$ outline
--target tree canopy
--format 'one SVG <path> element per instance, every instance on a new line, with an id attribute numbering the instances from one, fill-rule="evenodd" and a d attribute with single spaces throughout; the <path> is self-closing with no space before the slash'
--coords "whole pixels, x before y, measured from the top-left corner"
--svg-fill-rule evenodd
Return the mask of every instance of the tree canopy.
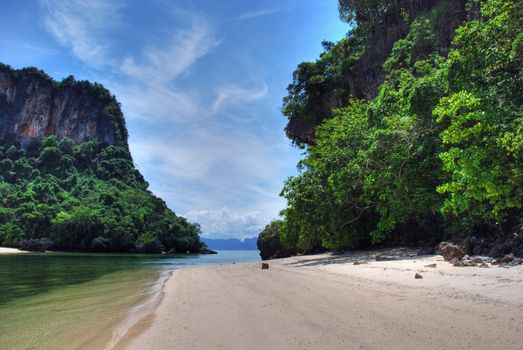
<path id="1" fill-rule="evenodd" d="M 383 66 L 385 77 L 375 97 L 368 99 L 349 97 L 332 110 L 332 118 L 319 120 L 320 124 L 315 129 L 315 143 L 305 148 L 305 157 L 298 165 L 299 175 L 290 177 L 285 183 L 282 193 L 289 205 L 283 212 L 284 223 L 280 225 L 280 238 L 289 247 L 308 248 L 321 246 L 332 249 L 355 247 L 389 241 L 400 243 L 428 244 L 452 235 L 464 236 L 475 233 L 506 235 L 522 230 L 523 180 L 523 71 L 523 4 L 516 0 L 487 0 L 470 4 L 480 6 L 482 12 L 470 15 L 454 33 L 450 51 L 441 50 L 442 38 L 446 35 L 449 4 L 444 0 L 411 21 L 406 37 L 396 41 Z M 357 26 L 352 32 L 383 25 L 388 12 L 422 4 L 424 1 L 340 0 L 340 16 Z M 304 91 L 317 82 L 330 95 L 344 86 L 332 74 L 328 84 L 322 79 L 327 68 L 322 68 L 318 79 L 296 79 L 296 75 L 313 74 L 319 63 L 311 65 L 302 63 L 296 73 L 290 94 L 284 101 L 284 113 L 291 116 L 295 113 L 314 115 L 316 102 L 312 100 L 314 93 L 293 91 L 294 87 Z M 331 67 L 339 67 L 359 59 L 358 46 L 352 46 L 351 56 L 333 49 L 354 38 L 350 36 L 335 44 L 322 58 L 320 62 L 337 62 Z M 298 87 L 298 82 L 306 82 L 306 86 Z"/>
<path id="2" fill-rule="evenodd" d="M 46 237 L 53 241 L 55 249 L 67 251 L 123 251 L 156 252 L 165 251 L 196 252 L 200 250 L 199 226 L 188 223 L 186 219 L 175 215 L 164 202 L 147 190 L 148 185 L 135 167 L 127 147 L 104 144 L 92 141 L 76 144 L 68 138 L 59 140 L 56 136 L 50 136 L 23 148 L 18 145 L 4 142 L 0 149 L 0 225 L 0 244 L 17 245 L 20 241 Z"/>

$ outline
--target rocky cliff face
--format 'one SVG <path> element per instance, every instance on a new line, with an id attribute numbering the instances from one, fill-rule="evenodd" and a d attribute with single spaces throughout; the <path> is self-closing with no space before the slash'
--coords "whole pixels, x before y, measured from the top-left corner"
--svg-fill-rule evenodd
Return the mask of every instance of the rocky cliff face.
<path id="1" fill-rule="evenodd" d="M 419 0 L 410 2 L 410 6 L 392 11 L 383 18 L 383 22 L 364 35 L 356 31 L 349 36 L 349 40 L 342 40 L 322 54 L 319 60 L 314 63 L 302 63 L 294 73 L 294 81 L 289 87 L 289 95 L 284 102 L 284 114 L 290 119 L 285 129 L 287 136 L 297 144 L 315 145 L 315 130 L 324 118 L 332 118 L 332 109 L 346 106 L 350 99 L 373 99 L 377 94 L 386 74 L 383 65 L 391 53 L 395 43 L 406 37 L 414 20 L 439 6 L 444 6 L 437 29 L 436 38 L 432 38 L 434 47 L 438 48 L 440 55 L 446 56 L 450 48 L 454 32 L 466 17 L 474 14 L 477 10 L 471 5 L 467 7 L 468 0 Z M 432 50 L 419 53 L 429 55 Z"/>
<path id="2" fill-rule="evenodd" d="M 127 146 L 127 133 L 122 113 L 116 99 L 103 86 L 83 81 L 75 81 L 72 76 L 61 82 L 56 82 L 41 71 L 34 68 L 27 68 L 19 70 L 12 69 L 8 66 L 0 64 L 0 140 L 18 141 L 24 146 L 35 140 L 51 135 L 55 135 L 59 138 L 67 137 L 78 143 L 86 141 L 97 141 L 109 144 L 115 144 Z"/>

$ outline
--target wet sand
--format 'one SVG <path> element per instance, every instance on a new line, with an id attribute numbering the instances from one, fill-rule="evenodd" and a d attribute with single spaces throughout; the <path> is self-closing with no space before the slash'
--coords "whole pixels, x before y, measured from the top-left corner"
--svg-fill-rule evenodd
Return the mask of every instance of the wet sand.
<path id="1" fill-rule="evenodd" d="M 317 255 L 269 261 L 269 270 L 260 270 L 260 263 L 252 263 L 186 268 L 174 271 L 162 290 L 163 297 L 153 314 L 134 326 L 116 347 L 120 349 L 367 349 L 441 349 L 449 348 L 474 349 L 523 349 L 523 266 L 504 268 L 455 267 L 443 261 L 440 256 L 407 257 L 392 261 L 372 261 L 371 254 L 360 253 L 343 256 Z M 369 262 L 358 265 L 353 264 L 355 260 Z M 416 272 L 422 275 L 422 279 L 413 278 Z M 435 268 L 425 266 L 435 263 Z"/>

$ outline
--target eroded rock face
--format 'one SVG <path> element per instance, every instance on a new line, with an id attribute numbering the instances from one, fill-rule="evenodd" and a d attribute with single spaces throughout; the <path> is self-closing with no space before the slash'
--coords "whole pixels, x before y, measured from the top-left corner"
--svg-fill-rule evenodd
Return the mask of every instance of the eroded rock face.
<path id="1" fill-rule="evenodd" d="M 59 138 L 67 137 L 78 143 L 86 141 L 97 141 L 109 144 L 118 144 L 127 147 L 127 133 L 122 113 L 114 97 L 102 85 L 75 81 L 73 77 L 68 78 L 61 83 L 54 81 L 42 72 L 33 68 L 14 70 L 7 66 L 0 64 L 0 138 L 6 140 L 16 140 L 24 146 L 34 140 L 51 135 L 55 135 Z"/>
<path id="2" fill-rule="evenodd" d="M 325 119 L 333 118 L 333 109 L 346 106 L 351 99 L 361 99 L 370 100 L 377 96 L 386 74 L 383 66 L 397 41 L 406 37 L 409 31 L 412 21 L 439 5 L 444 5 L 449 8 L 442 20 L 446 24 L 439 27 L 437 45 L 439 49 L 437 53 L 442 56 L 447 56 L 450 49 L 455 30 L 467 16 L 474 16 L 477 9 L 470 5 L 466 6 L 469 2 L 465 0 L 419 0 L 413 1 L 400 12 L 390 13 L 383 24 L 375 28 L 373 33 L 366 41 L 366 45 L 359 59 L 344 70 L 342 74 L 333 87 L 318 90 L 314 92 L 314 102 L 302 113 L 294 118 L 290 118 L 285 129 L 287 136 L 298 144 L 314 145 L 316 128 Z M 343 65 L 348 67 L 351 58 L 344 57 Z M 337 92 L 333 95 L 334 88 Z"/>

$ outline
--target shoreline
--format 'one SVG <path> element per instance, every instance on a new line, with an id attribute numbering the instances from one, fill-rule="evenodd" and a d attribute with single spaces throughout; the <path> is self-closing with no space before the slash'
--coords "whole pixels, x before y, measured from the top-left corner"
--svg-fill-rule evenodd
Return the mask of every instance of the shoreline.
<path id="1" fill-rule="evenodd" d="M 24 254 L 29 253 L 28 251 L 18 250 L 20 249 L 14 248 L 4 247 L 0 247 L 0 255 L 17 254 Z"/>
<path id="2" fill-rule="evenodd" d="M 141 325 L 154 317 L 154 312 L 164 297 L 164 286 L 171 277 L 175 269 L 160 271 L 158 279 L 152 286 L 141 301 L 128 310 L 126 317 L 113 325 L 110 331 L 111 335 L 110 339 L 104 342 L 105 345 L 102 350 L 122 349 L 129 340 L 133 339 L 132 335 L 135 328 L 141 329 Z"/>
<path id="3" fill-rule="evenodd" d="M 504 268 L 453 267 L 439 256 L 404 257 L 390 261 L 371 261 L 367 259 L 373 252 L 359 252 L 338 256 L 323 254 L 269 260 L 270 270 L 260 270 L 260 262 L 190 267 L 172 270 L 158 292 L 161 296 L 152 311 L 134 322 L 114 345 L 113 349 L 136 349 L 175 348 L 282 349 L 313 348 L 336 349 L 344 347 L 406 349 L 474 346 L 477 350 L 502 346 L 506 349 L 520 349 L 518 338 L 523 329 L 523 266 Z M 423 279 L 414 279 L 414 273 L 420 273 Z M 426 266 L 436 264 L 435 268 Z"/>

